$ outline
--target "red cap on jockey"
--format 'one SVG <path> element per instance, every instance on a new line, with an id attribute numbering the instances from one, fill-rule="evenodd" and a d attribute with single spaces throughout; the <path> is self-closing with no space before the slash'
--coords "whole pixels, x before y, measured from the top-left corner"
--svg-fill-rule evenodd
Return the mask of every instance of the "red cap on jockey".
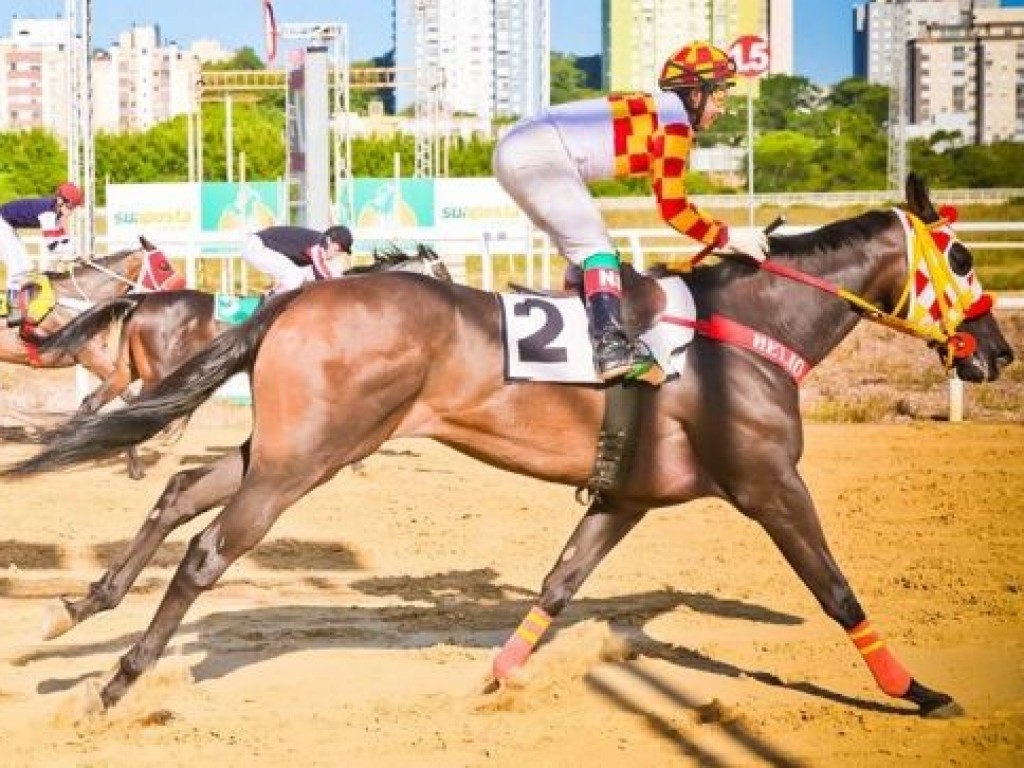
<path id="1" fill-rule="evenodd" d="M 73 207 L 77 207 L 81 205 L 84 199 L 83 191 L 75 184 L 66 180 L 57 186 L 56 194 Z"/>

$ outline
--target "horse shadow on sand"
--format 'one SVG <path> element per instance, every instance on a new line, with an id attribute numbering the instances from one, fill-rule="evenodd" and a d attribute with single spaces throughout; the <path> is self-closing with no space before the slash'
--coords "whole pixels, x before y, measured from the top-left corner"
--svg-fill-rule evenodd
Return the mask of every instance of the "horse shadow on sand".
<path id="1" fill-rule="evenodd" d="M 507 639 L 509 631 L 536 602 L 537 593 L 519 586 L 499 583 L 494 569 L 486 568 L 424 576 L 375 577 L 353 581 L 347 588 L 394 604 L 371 606 L 302 605 L 248 608 L 215 612 L 182 625 L 175 648 L 184 655 L 203 654 L 203 658 L 190 669 L 196 682 L 221 678 L 243 667 L 295 652 L 336 648 L 417 649 L 443 644 L 474 648 L 497 648 Z M 676 666 L 732 678 L 743 677 L 867 711 L 907 714 L 908 710 L 831 691 L 809 682 L 785 682 L 769 672 L 747 669 L 693 649 L 654 638 L 643 629 L 651 621 L 680 607 L 710 616 L 758 624 L 789 626 L 804 623 L 802 618 L 749 602 L 668 588 L 606 598 L 581 598 L 572 602 L 553 625 L 549 640 L 569 627 L 588 620 L 606 621 L 627 640 L 638 655 L 665 660 Z M 56 658 L 70 659 L 121 652 L 138 637 L 133 633 L 95 643 L 47 645 L 20 657 L 17 664 Z M 87 673 L 74 677 L 42 680 L 36 690 L 43 694 L 64 691 L 100 673 Z M 688 705 L 684 695 L 677 696 L 679 703 Z"/>

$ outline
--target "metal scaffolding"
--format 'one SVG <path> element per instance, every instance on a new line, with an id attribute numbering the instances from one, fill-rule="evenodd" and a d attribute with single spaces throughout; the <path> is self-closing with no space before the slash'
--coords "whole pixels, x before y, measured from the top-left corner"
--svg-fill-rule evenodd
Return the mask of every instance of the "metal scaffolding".
<path id="1" fill-rule="evenodd" d="M 92 0 L 65 0 L 65 14 L 67 21 L 67 96 L 68 112 L 67 179 L 79 185 L 85 194 L 84 215 L 78 223 L 82 226 L 76 228 L 78 254 L 92 256 L 95 250 L 94 216 L 96 211 L 95 150 L 93 135 L 93 93 L 91 48 L 92 26 Z"/>
<path id="2" fill-rule="evenodd" d="M 352 155 L 350 121 L 350 101 L 351 77 L 347 25 L 339 23 L 283 23 L 278 25 L 278 37 L 284 40 L 301 41 L 304 46 L 322 45 L 329 48 L 331 65 L 328 78 L 330 84 L 331 102 L 329 119 L 333 173 L 333 198 L 338 198 L 343 193 L 350 218 L 352 210 Z M 296 113 L 295 105 L 286 104 L 286 117 L 289 131 L 297 128 L 293 121 L 301 120 Z"/>

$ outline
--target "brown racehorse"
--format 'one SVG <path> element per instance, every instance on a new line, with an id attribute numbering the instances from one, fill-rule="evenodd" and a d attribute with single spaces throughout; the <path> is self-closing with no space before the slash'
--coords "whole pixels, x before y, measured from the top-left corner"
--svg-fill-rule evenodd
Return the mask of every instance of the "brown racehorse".
<path id="1" fill-rule="evenodd" d="M 602 386 L 505 382 L 498 302 L 494 294 L 409 275 L 386 274 L 317 284 L 276 298 L 245 324 L 225 333 L 151 392 L 123 410 L 77 418 L 48 434 L 42 452 L 7 470 L 6 477 L 32 474 L 95 458 L 146 439 L 198 407 L 230 374 L 251 371 L 254 428 L 247 442 L 207 467 L 179 472 L 172 478 L 126 554 L 78 601 L 65 601 L 50 636 L 117 604 L 169 531 L 216 505 L 224 508 L 191 542 L 150 625 L 113 670 L 99 694 L 103 706 L 112 706 L 159 657 L 195 599 L 213 586 L 233 562 L 258 544 L 285 509 L 347 465 L 374 453 L 389 437 L 428 437 L 503 469 L 578 487 L 590 476 L 605 398 Z M 650 510 L 705 497 L 722 498 L 761 525 L 826 613 L 846 631 L 883 692 L 912 703 L 925 716 L 954 716 L 962 711 L 950 696 L 926 687 L 910 674 L 874 630 L 827 544 L 811 497 L 797 468 L 803 443 L 797 381 L 779 362 L 795 358 L 763 353 L 781 347 L 812 367 L 833 350 L 865 314 L 900 328 L 911 285 L 916 295 L 957 285 L 975 285 L 971 301 L 938 302 L 947 332 L 939 342 L 920 324 L 912 328 L 957 356 L 946 360 L 966 382 L 993 380 L 1014 357 L 973 274 L 972 257 L 934 209 L 923 183 L 911 175 L 907 187 L 914 234 L 936 240 L 923 262 L 910 261 L 904 216 L 894 210 L 872 211 L 805 234 L 771 238 L 769 269 L 735 261 L 686 275 L 700 319 L 729 318 L 772 340 L 761 352 L 701 335 L 694 338 L 683 373 L 657 389 L 642 387 L 640 438 L 631 474 L 620 487 L 597 495 L 544 580 L 539 600 L 496 658 L 492 672 L 499 680 L 527 659 L 536 641 L 602 559 Z M 652 280 L 633 277 L 633 314 L 657 314 L 660 294 Z"/>
<path id="2" fill-rule="evenodd" d="M 144 237 L 140 237 L 140 248 L 122 250 L 108 256 L 74 264 L 67 274 L 55 273 L 48 275 L 57 303 L 26 340 L 19 328 L 0 328 L 0 362 L 55 368 L 81 364 L 104 383 L 82 401 L 81 408 L 86 412 L 97 410 L 119 394 L 117 388 L 106 384 L 116 367 L 105 336 L 95 336 L 72 351 L 42 349 L 46 338 L 72 322 L 91 304 L 124 294 L 131 289 L 154 291 L 182 286 L 183 280 L 165 255 Z"/>
<path id="3" fill-rule="evenodd" d="M 127 400 L 126 392 L 133 381 L 140 380 L 142 385 L 136 396 L 143 396 L 185 361 L 202 350 L 217 336 L 232 325 L 217 319 L 214 294 L 196 290 L 176 290 L 157 293 L 133 293 L 98 304 L 75 318 L 40 342 L 40 350 L 49 354 L 73 355 L 95 346 L 108 335 L 108 328 L 116 321 L 122 322 L 116 363 L 90 398 L 95 399 L 101 391 L 105 402 L 119 396 Z M 413 255 L 396 248 L 375 252 L 371 263 L 350 268 L 343 275 L 348 276 L 384 271 L 414 272 L 446 281 L 452 281 L 446 265 L 432 249 L 421 244 Z M 127 455 L 127 472 L 132 479 L 141 479 L 144 475 L 144 467 L 134 448 L 129 448 Z"/>

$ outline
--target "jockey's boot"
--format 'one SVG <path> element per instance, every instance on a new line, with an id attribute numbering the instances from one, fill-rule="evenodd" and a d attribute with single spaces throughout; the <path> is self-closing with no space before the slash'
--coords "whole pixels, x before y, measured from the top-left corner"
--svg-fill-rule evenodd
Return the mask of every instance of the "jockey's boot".
<path id="1" fill-rule="evenodd" d="M 659 384 L 665 379 L 665 374 L 644 346 L 631 340 L 622 321 L 621 306 L 621 277 L 618 257 L 611 253 L 599 253 L 584 260 L 584 289 L 590 338 L 593 348 L 595 364 L 602 381 L 610 381 L 622 376 L 646 381 L 653 384 Z"/>
<path id="2" fill-rule="evenodd" d="M 8 288 L 6 293 L 8 312 L 6 320 L 7 327 L 12 328 L 22 325 L 23 317 L 21 301 L 21 288 Z"/>

